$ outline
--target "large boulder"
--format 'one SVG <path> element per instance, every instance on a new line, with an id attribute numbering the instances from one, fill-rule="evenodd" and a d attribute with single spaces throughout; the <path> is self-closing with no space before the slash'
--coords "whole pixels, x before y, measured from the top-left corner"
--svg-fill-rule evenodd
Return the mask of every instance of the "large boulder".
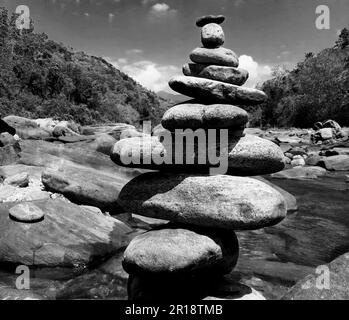
<path id="1" fill-rule="evenodd" d="M 103 260 L 106 256 L 114 254 L 127 245 L 129 240 L 127 235 L 131 230 L 124 224 L 110 217 L 94 214 L 68 201 L 56 200 L 35 201 L 35 206 L 42 210 L 46 216 L 42 221 L 30 224 L 18 222 L 10 218 L 9 211 L 18 204 L 0 204 L 0 262 L 10 264 L 21 264 L 29 266 L 73 268 L 80 265 L 87 266 L 92 263 Z"/>
<path id="2" fill-rule="evenodd" d="M 35 120 L 28 119 L 23 117 L 15 116 L 8 116 L 3 119 L 7 124 L 16 129 L 16 132 L 19 137 L 23 139 L 26 139 L 41 140 L 49 138 L 51 135 L 49 132 L 39 127 Z"/>
<path id="3" fill-rule="evenodd" d="M 158 173 L 146 173 L 134 179 L 124 187 L 120 194 L 118 202 L 126 211 L 150 217 L 168 220 L 175 222 L 207 227 L 235 230 L 244 230 L 257 229 L 277 224 L 286 217 L 286 204 L 282 195 L 273 188 L 264 183 L 254 179 L 230 176 L 212 176 Z"/>
<path id="4" fill-rule="evenodd" d="M 299 281 L 295 286 L 291 288 L 287 294 L 283 298 L 283 300 L 349 300 L 349 275 L 348 271 L 349 267 L 349 254 L 345 254 L 336 259 L 328 265 L 321 266 L 312 274 Z"/>
<path id="5" fill-rule="evenodd" d="M 325 158 L 324 158 L 319 162 L 319 166 L 320 166 L 330 171 L 349 171 L 349 155 L 339 155 L 337 156 L 333 156 Z"/>
<path id="6" fill-rule="evenodd" d="M 68 168 L 58 171 L 50 169 L 45 170 L 42 175 L 42 183 L 48 191 L 61 194 L 75 203 L 83 205 L 89 205 L 97 207 L 105 211 L 115 211 L 119 208 L 117 202 L 118 196 L 121 189 L 128 180 L 115 177 L 96 170 L 84 168 Z"/>
<path id="7" fill-rule="evenodd" d="M 126 271 L 130 274 L 166 274 L 170 275 L 179 274 L 194 274 L 207 272 L 230 273 L 235 266 L 237 262 L 239 251 L 239 247 L 237 238 L 234 232 L 210 229 L 189 229 L 178 226 L 166 226 L 159 230 L 150 231 L 133 239 L 125 251 L 123 265 Z"/>

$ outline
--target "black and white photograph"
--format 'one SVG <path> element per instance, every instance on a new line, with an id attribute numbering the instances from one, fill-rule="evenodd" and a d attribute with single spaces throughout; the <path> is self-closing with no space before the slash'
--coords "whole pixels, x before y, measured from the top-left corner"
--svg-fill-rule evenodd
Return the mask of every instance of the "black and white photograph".
<path id="1" fill-rule="evenodd" d="M 0 300 L 79 301 L 106 301 L 119 310 L 120 319 L 160 319 L 167 316 L 173 319 L 220 319 L 241 302 L 248 311 L 251 301 L 261 306 L 268 301 L 302 301 L 349 300 L 349 0 L 0 0 Z"/>

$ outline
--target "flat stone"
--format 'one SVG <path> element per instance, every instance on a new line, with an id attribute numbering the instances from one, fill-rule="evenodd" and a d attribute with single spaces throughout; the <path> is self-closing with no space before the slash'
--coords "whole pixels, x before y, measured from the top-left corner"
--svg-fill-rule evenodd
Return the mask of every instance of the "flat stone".
<path id="1" fill-rule="evenodd" d="M 319 166 L 323 167 L 328 170 L 331 171 L 349 171 L 349 155 L 339 155 L 337 156 L 333 156 L 325 158 L 324 158 L 319 162 Z"/>
<path id="2" fill-rule="evenodd" d="M 208 128 L 212 129 L 219 128 L 239 128 L 245 126 L 248 121 L 248 113 L 244 110 L 238 107 L 231 105 L 218 104 L 210 105 L 206 105 L 193 102 L 186 103 L 177 105 L 166 112 L 163 117 L 162 122 L 163 127 L 171 131 L 175 129 L 184 129 L 189 128 L 193 129 Z"/>
<path id="3" fill-rule="evenodd" d="M 213 80 L 193 77 L 177 76 L 170 80 L 169 85 L 175 91 L 184 95 L 192 97 L 202 101 L 216 103 L 221 103 L 243 105 L 255 105 L 263 103 L 267 100 L 267 95 L 262 91 L 252 88 L 242 87 Z"/>
<path id="4" fill-rule="evenodd" d="M 206 15 L 208 16 L 203 16 L 197 19 L 196 24 L 199 27 L 203 27 L 207 24 L 211 23 L 222 24 L 225 20 L 225 16 L 221 15 Z"/>
<path id="5" fill-rule="evenodd" d="M 239 67 L 239 61 L 238 57 L 232 50 L 221 47 L 213 49 L 205 48 L 196 48 L 190 55 L 190 59 L 195 63 L 213 65 L 227 66 L 232 67 Z"/>
<path id="6" fill-rule="evenodd" d="M 223 274 L 231 272 L 237 262 L 239 251 L 238 241 L 234 232 L 210 229 L 203 230 L 190 228 L 190 230 L 175 226 L 171 227 L 170 226 L 159 230 L 150 231 L 133 239 L 125 251 L 124 256 L 123 266 L 126 271 L 131 274 L 184 274 L 194 274 L 208 272 L 223 273 Z"/>
<path id="7" fill-rule="evenodd" d="M 245 230 L 258 229 L 277 224 L 286 217 L 286 204 L 282 195 L 272 187 L 255 179 L 231 176 L 218 176 L 158 173 L 146 173 L 134 179 L 124 187 L 119 196 L 118 202 L 126 211 L 150 217 L 168 220 L 179 223 L 207 227 L 234 230 Z"/>
<path id="8" fill-rule="evenodd" d="M 231 67 L 220 66 L 212 65 L 208 65 L 189 63 L 183 66 L 183 74 L 187 76 L 197 77 L 202 78 L 214 80 L 239 86 L 243 85 L 247 80 L 249 76 L 248 71 L 242 69 Z"/>
<path id="9" fill-rule="evenodd" d="M 317 179 L 318 177 L 326 175 L 327 172 L 326 169 L 319 167 L 315 166 L 313 167 L 297 167 L 272 174 L 272 178 L 277 179 L 298 180 L 313 179 Z"/>
<path id="10" fill-rule="evenodd" d="M 117 165 L 133 168 L 140 168 L 154 170 L 185 172 L 197 172 L 217 174 L 225 174 L 246 175 L 248 176 L 269 174 L 281 171 L 285 168 L 284 156 L 280 148 L 272 142 L 255 136 L 233 137 L 226 143 L 222 142 L 221 146 L 219 141 L 207 146 L 206 139 L 199 144 L 186 136 L 176 135 L 170 143 L 165 145 L 160 142 L 158 137 L 144 138 L 143 139 L 135 138 L 120 141 L 115 145 L 111 158 Z M 216 160 L 212 160 L 211 156 L 218 153 L 222 156 Z"/>
<path id="11" fill-rule="evenodd" d="M 217 48 L 223 45 L 225 41 L 225 37 L 224 32 L 221 26 L 215 23 L 211 23 L 206 25 L 202 28 L 201 37 L 201 39 L 202 43 L 205 48 Z"/>
<path id="12" fill-rule="evenodd" d="M 27 223 L 34 223 L 40 221 L 44 218 L 45 214 L 42 210 L 32 203 L 28 202 L 29 203 L 22 203 L 15 206 L 9 209 L 9 214 L 11 218 L 17 221 Z"/>
<path id="13" fill-rule="evenodd" d="M 9 212 L 16 204 L 0 204 L 0 262 L 12 265 L 22 265 L 52 268 L 58 267 L 74 269 L 78 266 L 83 266 L 104 261 L 106 257 L 114 255 L 129 244 L 131 229 L 121 222 L 111 217 L 95 214 L 65 200 L 51 200 L 35 201 L 35 206 L 45 213 L 45 218 L 40 222 L 31 224 L 19 223 L 9 218 Z"/>

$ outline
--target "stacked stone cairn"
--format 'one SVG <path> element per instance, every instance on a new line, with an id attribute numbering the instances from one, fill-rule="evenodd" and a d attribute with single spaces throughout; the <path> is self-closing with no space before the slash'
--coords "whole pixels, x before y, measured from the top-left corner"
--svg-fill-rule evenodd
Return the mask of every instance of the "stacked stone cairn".
<path id="1" fill-rule="evenodd" d="M 224 295 L 233 296 L 231 286 L 224 286 L 224 276 L 232 272 L 237 263 L 239 252 L 238 240 L 234 231 L 255 230 L 277 224 L 286 217 L 286 206 L 284 198 L 277 190 L 261 181 L 248 176 L 264 175 L 281 171 L 284 167 L 284 156 L 280 148 L 272 142 L 243 133 L 248 121 L 248 113 L 238 106 L 261 104 L 267 99 L 265 93 L 255 89 L 240 87 L 248 80 L 248 72 L 239 68 L 238 56 L 232 51 L 223 47 L 225 37 L 221 24 L 225 21 L 225 16 L 206 16 L 198 19 L 197 26 L 202 28 L 202 47 L 194 50 L 189 57 L 193 61 L 183 67 L 184 76 L 175 77 L 168 83 L 172 89 L 195 99 L 175 106 L 163 115 L 162 125 L 167 130 L 157 136 L 141 137 L 122 140 L 116 143 L 111 158 L 117 165 L 156 170 L 139 176 L 126 185 L 119 195 L 119 203 L 128 212 L 151 218 L 167 220 L 168 224 L 163 225 L 134 238 L 124 253 L 123 267 L 129 274 L 129 299 L 135 301 L 156 301 L 176 299 L 202 299 Z M 169 141 L 167 137 L 178 138 L 187 129 L 196 130 L 200 129 L 208 135 L 213 130 L 215 138 L 200 145 L 197 139 L 184 139 L 184 144 Z M 227 168 L 224 173 L 218 170 L 219 165 L 207 157 L 213 149 L 227 160 Z M 227 144 L 222 143 L 222 131 L 227 137 Z M 131 156 L 140 161 L 124 161 Z M 183 154 L 177 151 L 179 146 L 184 150 Z M 158 160 L 167 158 L 162 162 Z"/>

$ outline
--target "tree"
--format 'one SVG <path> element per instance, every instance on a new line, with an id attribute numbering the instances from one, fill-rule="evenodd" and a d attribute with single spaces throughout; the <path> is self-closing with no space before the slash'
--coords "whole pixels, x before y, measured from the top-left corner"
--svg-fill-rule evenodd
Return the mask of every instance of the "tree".
<path id="1" fill-rule="evenodd" d="M 342 29 L 338 39 L 336 42 L 335 48 L 336 47 L 342 49 L 343 49 L 349 46 L 349 30 L 347 28 L 343 28 L 345 29 Z"/>

